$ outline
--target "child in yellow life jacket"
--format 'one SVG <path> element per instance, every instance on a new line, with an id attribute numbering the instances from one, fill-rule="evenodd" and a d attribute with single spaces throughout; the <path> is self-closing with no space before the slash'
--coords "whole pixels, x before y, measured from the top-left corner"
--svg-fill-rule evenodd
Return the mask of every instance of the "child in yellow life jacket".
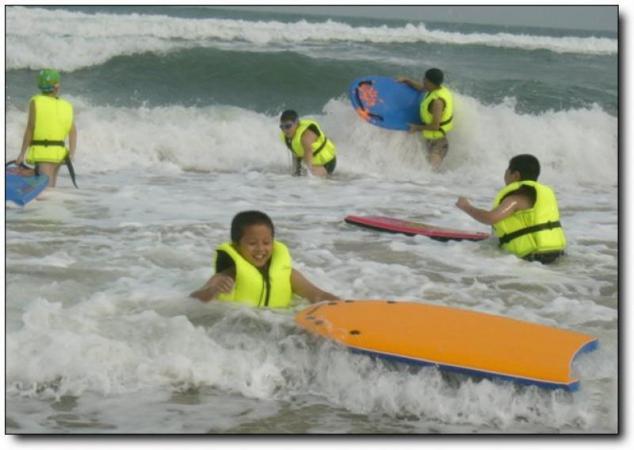
<path id="1" fill-rule="evenodd" d="M 253 307 L 285 308 L 290 306 L 293 293 L 314 302 L 339 298 L 316 287 L 298 271 L 292 268 L 292 261 L 287 247 L 282 243 L 274 239 L 274 227 L 270 217 L 259 211 L 242 211 L 233 218 L 231 228 L 231 242 L 222 243 L 217 249 L 214 263 L 215 274 L 200 288 L 189 295 L 204 302 L 214 299 L 244 303 Z"/>
<path id="2" fill-rule="evenodd" d="M 25 161 L 30 164 L 35 164 L 39 173 L 47 175 L 49 179 L 49 187 L 55 187 L 60 164 L 67 162 L 70 171 L 76 148 L 77 138 L 77 131 L 75 125 L 73 107 L 71 103 L 59 97 L 61 87 L 59 71 L 49 69 L 44 69 L 38 73 L 37 81 L 40 94 L 33 96 L 29 104 L 28 122 L 24 134 L 20 153 L 16 160 L 18 167 Z M 71 178 L 75 173 L 71 171 Z M 68 138 L 68 147 L 65 143 Z"/>
<path id="3" fill-rule="evenodd" d="M 498 192 L 490 211 L 476 208 L 464 197 L 459 197 L 455 205 L 481 223 L 492 225 L 501 247 L 521 258 L 529 260 L 537 260 L 545 264 L 555 261 L 563 252 L 566 245 L 566 239 L 561 225 L 557 201 L 553 190 L 549 187 L 537 182 L 540 171 L 539 161 L 533 155 L 525 154 L 513 157 L 510 161 L 504 177 L 506 186 Z"/>
<path id="4" fill-rule="evenodd" d="M 453 128 L 453 93 L 443 84 L 444 74 L 439 68 L 431 68 L 425 72 L 422 83 L 406 77 L 397 77 L 397 81 L 404 83 L 417 90 L 426 92 L 420 105 L 420 118 L 423 125 L 411 124 L 408 130 L 412 133 L 420 131 L 427 148 L 427 159 L 434 171 L 438 170 L 448 151 L 449 145 L 447 135 Z"/>
<path id="5" fill-rule="evenodd" d="M 285 110 L 280 117 L 280 138 L 293 155 L 293 175 L 301 175 L 301 161 L 306 165 L 307 174 L 324 177 L 333 173 L 335 169 L 337 160 L 336 155 L 336 147 L 333 141 L 327 137 L 317 122 L 309 119 L 300 119 L 296 111 L 292 110 Z"/>

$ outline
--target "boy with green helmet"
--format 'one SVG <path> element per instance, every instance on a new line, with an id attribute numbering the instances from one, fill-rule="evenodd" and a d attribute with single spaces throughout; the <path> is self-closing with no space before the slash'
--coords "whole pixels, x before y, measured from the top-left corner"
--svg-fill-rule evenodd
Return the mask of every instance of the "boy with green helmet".
<path id="1" fill-rule="evenodd" d="M 69 101 L 59 98 L 60 84 L 60 73 L 52 69 L 42 69 L 37 76 L 37 86 L 41 93 L 32 97 L 29 104 L 28 122 L 25 130 L 20 154 L 15 163 L 19 165 L 25 162 L 36 165 L 36 169 L 49 177 L 49 187 L 55 187 L 58 172 L 62 163 L 67 163 L 74 183 L 74 176 L 71 161 L 74 157 L 76 147 L 77 133 L 75 126 L 73 107 Z M 68 137 L 68 146 L 65 144 Z"/>

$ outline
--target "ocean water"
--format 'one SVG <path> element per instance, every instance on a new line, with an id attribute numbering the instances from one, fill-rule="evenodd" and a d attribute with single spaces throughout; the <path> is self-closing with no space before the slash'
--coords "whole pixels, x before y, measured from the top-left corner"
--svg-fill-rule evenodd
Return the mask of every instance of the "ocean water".
<path id="1" fill-rule="evenodd" d="M 75 163 L 79 190 L 62 170 L 57 189 L 23 208 L 6 204 L 6 432 L 12 434 L 67 433 L 361 434 L 494 433 L 616 433 L 619 425 L 618 40 L 614 33 L 290 15 L 194 7 L 84 7 L 44 8 L 8 6 L 6 10 L 6 160 L 17 157 L 37 70 L 48 65 L 62 70 L 62 95 L 74 103 L 79 140 Z M 201 304 L 187 296 L 210 276 L 213 248 L 229 238 L 229 224 L 235 212 L 259 208 L 274 218 L 278 238 L 290 246 L 296 267 L 316 284 L 340 297 L 406 300 L 461 307 L 584 332 L 599 337 L 599 349 L 576 358 L 573 368 L 582 383 L 574 394 L 454 375 L 375 360 L 306 334 L 294 325 L 292 313 L 308 305 L 298 298 L 292 311 L 255 310 L 219 303 Z M 488 230 L 453 206 L 459 194 L 468 196 L 477 206 L 487 207 L 501 186 L 509 157 L 531 152 L 543 163 L 541 181 L 555 188 L 569 245 L 566 256 L 552 267 L 523 261 L 499 251 L 494 241 L 442 243 L 425 238 L 377 233 L 343 223 L 346 214 L 381 214 L 476 231 Z M 346 99 L 347 85 L 356 77 L 369 74 L 419 76 L 432 65 L 444 69 L 447 84 L 455 93 L 455 128 L 450 136 L 451 148 L 440 173 L 431 172 L 416 136 L 375 128 L 359 120 Z M 290 156 L 278 139 L 278 114 L 289 107 L 318 120 L 340 150 L 335 176 L 327 180 L 290 176 Z"/>

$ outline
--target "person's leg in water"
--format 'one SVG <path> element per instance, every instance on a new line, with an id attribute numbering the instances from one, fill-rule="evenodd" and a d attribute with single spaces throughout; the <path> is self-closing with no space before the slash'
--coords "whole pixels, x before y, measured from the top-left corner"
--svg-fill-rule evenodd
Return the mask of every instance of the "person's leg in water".
<path id="1" fill-rule="evenodd" d="M 61 165 L 59 164 L 42 162 L 37 164 L 37 168 L 40 174 L 46 174 L 49 178 L 48 184 L 48 188 L 55 187 L 58 173 Z"/>
<path id="2" fill-rule="evenodd" d="M 437 171 L 442 163 L 448 151 L 448 141 L 446 137 L 434 140 L 426 140 L 427 154 L 427 159 L 431 166 L 434 171 Z"/>

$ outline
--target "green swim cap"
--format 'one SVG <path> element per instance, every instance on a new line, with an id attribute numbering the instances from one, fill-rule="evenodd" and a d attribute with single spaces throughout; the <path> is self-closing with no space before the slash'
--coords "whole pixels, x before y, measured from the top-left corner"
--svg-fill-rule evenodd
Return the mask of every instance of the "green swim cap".
<path id="1" fill-rule="evenodd" d="M 53 92 L 54 86 L 60 82 L 60 75 L 58 71 L 51 69 L 44 69 L 39 72 L 37 79 L 38 84 L 38 88 L 43 92 Z"/>

